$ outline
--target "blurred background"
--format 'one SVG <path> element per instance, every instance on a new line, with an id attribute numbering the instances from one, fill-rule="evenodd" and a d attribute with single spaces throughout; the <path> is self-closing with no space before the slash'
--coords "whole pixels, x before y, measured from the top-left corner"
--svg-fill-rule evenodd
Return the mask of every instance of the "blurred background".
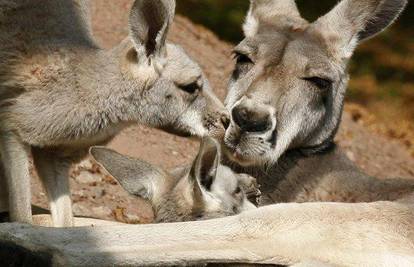
<path id="1" fill-rule="evenodd" d="M 410 2 L 407 8 L 396 24 L 384 33 L 362 44 L 357 50 L 350 66 L 351 78 L 347 98 L 348 104 L 346 108 L 352 114 L 354 118 L 373 130 L 393 138 L 401 140 L 414 156 L 414 15 L 414 3 Z M 241 25 L 249 5 L 249 0 L 178 0 L 178 12 L 188 17 L 194 22 L 201 24 L 213 31 L 222 39 L 235 44 L 242 39 Z M 296 0 L 303 16 L 311 22 L 331 9 L 336 4 L 338 0 L 320 0 L 316 1 Z"/>

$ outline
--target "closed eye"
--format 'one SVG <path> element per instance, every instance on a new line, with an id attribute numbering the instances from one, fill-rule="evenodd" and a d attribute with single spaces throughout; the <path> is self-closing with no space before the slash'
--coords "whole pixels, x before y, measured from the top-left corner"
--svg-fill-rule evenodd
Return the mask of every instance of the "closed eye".
<path id="1" fill-rule="evenodd" d="M 316 77 L 312 77 L 304 78 L 302 79 L 310 82 L 314 85 L 318 87 L 318 88 L 322 90 L 326 90 L 332 87 L 333 81 L 328 79 L 318 77 L 314 76 Z"/>
<path id="2" fill-rule="evenodd" d="M 245 75 L 252 69 L 254 65 L 254 61 L 246 54 L 238 51 L 233 51 L 233 55 L 237 62 L 234 70 L 232 75 L 232 79 L 237 80 L 241 77 Z"/>
<path id="3" fill-rule="evenodd" d="M 241 193 L 242 190 L 240 186 L 236 186 L 238 187 L 234 190 L 233 194 L 237 194 Z"/>
<path id="4" fill-rule="evenodd" d="M 253 63 L 253 62 L 249 56 L 243 53 L 236 51 L 233 52 L 233 53 L 235 60 L 236 58 L 237 64 L 249 64 Z"/>

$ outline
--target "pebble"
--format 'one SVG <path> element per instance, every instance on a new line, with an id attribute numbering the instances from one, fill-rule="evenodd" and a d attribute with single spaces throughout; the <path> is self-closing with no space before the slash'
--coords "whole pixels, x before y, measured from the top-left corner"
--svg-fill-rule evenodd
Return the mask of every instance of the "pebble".
<path id="1" fill-rule="evenodd" d="M 73 211 L 73 213 L 77 216 L 90 216 L 90 209 L 87 207 L 79 203 L 74 203 L 72 207 Z"/>
<path id="2" fill-rule="evenodd" d="M 353 162 L 357 161 L 356 160 L 355 155 L 352 151 L 346 151 L 346 154 L 349 159 Z"/>
<path id="3" fill-rule="evenodd" d="M 90 161 L 92 160 L 87 159 L 85 160 L 84 160 L 78 164 L 77 165 L 78 168 L 85 169 L 92 169 L 93 165 L 94 164 Z"/>
<path id="4" fill-rule="evenodd" d="M 77 182 L 85 184 L 96 183 L 98 183 L 102 181 L 102 179 L 101 175 L 97 174 L 90 173 L 89 171 L 81 171 L 79 175 L 75 178 Z"/>
<path id="5" fill-rule="evenodd" d="M 94 187 L 90 190 L 94 193 L 93 194 L 96 198 L 100 198 L 105 195 L 105 190 L 101 188 L 97 187 Z"/>
<path id="6" fill-rule="evenodd" d="M 127 222 L 131 224 L 137 224 L 141 223 L 141 218 L 139 216 L 132 214 L 130 214 L 127 210 L 124 214 L 124 216 Z"/>
<path id="7" fill-rule="evenodd" d="M 94 217 L 102 218 L 104 219 L 110 217 L 112 214 L 112 210 L 109 208 L 104 206 L 101 206 L 97 207 L 93 207 L 92 209 L 92 213 Z"/>

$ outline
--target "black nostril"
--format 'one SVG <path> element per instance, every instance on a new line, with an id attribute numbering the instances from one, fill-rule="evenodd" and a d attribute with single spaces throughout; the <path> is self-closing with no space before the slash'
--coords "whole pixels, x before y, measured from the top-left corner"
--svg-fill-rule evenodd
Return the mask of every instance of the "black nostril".
<path id="1" fill-rule="evenodd" d="M 271 123 L 269 115 L 263 113 L 251 111 L 244 107 L 237 106 L 232 111 L 232 117 L 234 121 L 243 131 L 252 132 L 263 132 L 271 128 Z"/>
<path id="2" fill-rule="evenodd" d="M 230 124 L 230 119 L 228 115 L 223 114 L 221 117 L 221 121 L 223 125 L 226 130 L 229 128 Z"/>
<path id="3" fill-rule="evenodd" d="M 232 111 L 232 117 L 234 121 L 240 128 L 244 128 L 247 123 L 248 116 L 246 107 L 244 108 L 237 106 L 239 107 L 235 107 Z"/>

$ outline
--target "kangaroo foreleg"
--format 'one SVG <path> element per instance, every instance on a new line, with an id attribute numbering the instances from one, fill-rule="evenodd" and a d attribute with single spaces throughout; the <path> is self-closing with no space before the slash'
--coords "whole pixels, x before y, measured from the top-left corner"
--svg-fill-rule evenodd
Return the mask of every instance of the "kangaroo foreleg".
<path id="1" fill-rule="evenodd" d="M 2 133 L 1 140 L 1 155 L 4 171 L 5 181 L 1 178 L 2 181 L 7 183 L 7 190 L 3 190 L 2 194 L 8 194 L 8 202 L 10 214 L 10 220 L 20 222 L 31 223 L 32 219 L 31 206 L 31 191 L 29 165 L 30 146 L 23 143 L 20 140 L 16 135 L 10 132 Z"/>
<path id="2" fill-rule="evenodd" d="M 1 154 L 0 156 L 0 213 L 6 212 L 9 210 L 8 197 L 8 191 L 6 177 L 4 173 L 2 161 L 1 163 Z"/>
<path id="3" fill-rule="evenodd" d="M 39 175 L 47 193 L 54 226 L 57 227 L 68 227 L 73 226 L 73 221 L 72 206 L 69 183 L 69 170 L 71 163 L 70 161 L 51 152 L 36 148 L 33 149 L 34 162 Z"/>

